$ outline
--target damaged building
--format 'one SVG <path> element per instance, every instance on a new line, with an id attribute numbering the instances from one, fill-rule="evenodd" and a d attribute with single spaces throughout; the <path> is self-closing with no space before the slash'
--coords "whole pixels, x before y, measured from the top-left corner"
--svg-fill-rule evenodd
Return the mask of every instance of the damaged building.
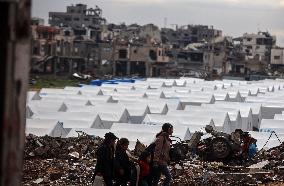
<path id="1" fill-rule="evenodd" d="M 271 64 L 270 64 L 272 69 L 274 70 L 281 71 L 281 73 L 284 73 L 284 48 L 278 47 L 273 47 L 271 50 Z"/>
<path id="2" fill-rule="evenodd" d="M 31 28 L 32 30 L 32 51 L 31 74 L 58 75 L 70 75 L 75 72 L 93 74 L 96 67 L 101 64 L 100 53 L 100 49 L 99 45 L 101 41 L 101 32 L 102 24 L 105 24 L 105 20 L 102 16 L 102 10 L 96 6 L 96 9 L 91 8 L 87 9 L 87 5 L 79 4 L 66 7 L 68 12 L 49 12 L 49 22 L 50 26 L 39 25 L 36 21 L 32 22 Z"/>
<path id="3" fill-rule="evenodd" d="M 165 44 L 169 44 L 173 45 L 173 48 L 183 48 L 192 43 L 198 43 L 206 41 L 210 41 L 215 38 L 222 36 L 222 31 L 220 30 L 214 29 L 214 27 L 213 26 L 199 25 L 187 25 L 185 26 L 177 27 L 176 30 L 168 28 L 162 28 L 161 32 L 162 42 Z"/>
<path id="4" fill-rule="evenodd" d="M 230 64 L 230 59 L 229 57 L 232 50 L 232 38 L 228 37 L 218 37 L 208 42 L 194 43 L 188 44 L 185 48 L 179 49 L 172 49 L 167 52 L 171 58 L 171 60 L 176 62 L 176 67 L 178 72 L 186 73 L 191 72 L 197 72 L 203 76 L 204 78 L 212 74 L 219 75 L 227 73 L 230 69 L 230 66 L 227 64 Z"/>
<path id="5" fill-rule="evenodd" d="M 276 42 L 276 38 L 275 36 L 271 36 L 268 32 L 259 32 L 256 34 L 249 34 L 245 33 L 242 37 L 236 38 L 234 40 L 234 59 L 232 63 L 232 72 L 242 74 L 249 74 L 255 72 L 264 72 L 270 62 L 271 54 L 271 49 L 275 46 Z"/>
<path id="6" fill-rule="evenodd" d="M 165 74 L 165 69 L 169 62 L 169 57 L 165 55 L 165 50 L 162 46 L 156 45 L 156 46 L 150 43 L 130 43 L 124 40 L 116 40 L 115 48 L 111 45 L 105 45 L 102 48 L 102 59 L 112 62 L 112 72 L 114 76 L 138 76 L 143 77 L 148 76 L 146 77 L 159 76 Z"/>

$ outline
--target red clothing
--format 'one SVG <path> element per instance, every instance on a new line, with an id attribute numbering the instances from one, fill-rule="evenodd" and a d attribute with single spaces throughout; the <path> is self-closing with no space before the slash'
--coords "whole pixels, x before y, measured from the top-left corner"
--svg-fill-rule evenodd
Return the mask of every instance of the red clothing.
<path id="1" fill-rule="evenodd" d="M 150 167 L 149 163 L 148 163 L 144 161 L 139 161 L 140 171 L 139 180 L 143 180 L 145 177 L 149 175 L 150 171 Z"/>

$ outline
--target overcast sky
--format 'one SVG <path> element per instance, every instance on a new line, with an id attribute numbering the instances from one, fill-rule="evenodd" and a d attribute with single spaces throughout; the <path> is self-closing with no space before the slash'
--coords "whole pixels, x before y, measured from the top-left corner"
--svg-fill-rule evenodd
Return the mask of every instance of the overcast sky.
<path id="1" fill-rule="evenodd" d="M 90 7 L 95 7 L 97 4 L 103 11 L 103 17 L 105 17 L 109 23 L 120 23 L 124 22 L 127 24 L 135 23 L 142 24 L 152 23 L 162 27 L 164 26 L 166 17 L 167 27 L 173 28 L 173 24 L 183 25 L 190 24 L 196 24 L 213 25 L 215 28 L 223 30 L 224 35 L 239 36 L 246 32 L 251 33 L 255 33 L 259 30 L 264 31 L 268 31 L 277 36 L 277 44 L 284 47 L 284 0 L 33 0 L 32 16 L 41 17 L 47 21 L 49 11 L 66 11 L 66 6 L 71 4 L 82 3 L 86 4 Z"/>

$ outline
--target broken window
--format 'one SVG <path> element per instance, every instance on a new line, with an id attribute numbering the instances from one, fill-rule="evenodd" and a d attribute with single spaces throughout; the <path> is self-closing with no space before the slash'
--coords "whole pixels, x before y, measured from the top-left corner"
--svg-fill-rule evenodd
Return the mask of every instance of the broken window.
<path id="1" fill-rule="evenodd" d="M 121 58 L 122 59 L 127 58 L 127 50 L 123 49 L 121 50 L 119 50 L 119 58 Z"/>
<path id="2" fill-rule="evenodd" d="M 193 30 L 192 28 L 192 33 L 193 35 L 197 35 L 197 31 L 198 32 L 196 28 L 194 28 Z"/>
<path id="3" fill-rule="evenodd" d="M 250 38 L 245 39 L 249 42 L 253 39 L 251 38 Z"/>
<path id="4" fill-rule="evenodd" d="M 70 31 L 64 31 L 64 35 L 66 36 L 70 36 Z"/>
<path id="5" fill-rule="evenodd" d="M 154 50 L 150 50 L 149 52 L 149 56 L 151 60 L 157 60 L 157 54 Z"/>
<path id="6" fill-rule="evenodd" d="M 67 21 L 71 21 L 71 17 L 65 17 L 64 20 Z"/>
<path id="7" fill-rule="evenodd" d="M 196 37 L 191 37 L 191 40 L 193 43 L 198 42 L 198 38 Z"/>

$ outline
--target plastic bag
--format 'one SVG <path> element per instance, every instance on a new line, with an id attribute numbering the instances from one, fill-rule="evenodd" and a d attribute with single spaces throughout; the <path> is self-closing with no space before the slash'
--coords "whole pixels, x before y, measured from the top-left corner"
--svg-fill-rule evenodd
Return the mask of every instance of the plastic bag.
<path id="1" fill-rule="evenodd" d="M 93 182 L 92 186 L 105 186 L 104 181 L 102 176 L 95 176 L 94 182 Z"/>

